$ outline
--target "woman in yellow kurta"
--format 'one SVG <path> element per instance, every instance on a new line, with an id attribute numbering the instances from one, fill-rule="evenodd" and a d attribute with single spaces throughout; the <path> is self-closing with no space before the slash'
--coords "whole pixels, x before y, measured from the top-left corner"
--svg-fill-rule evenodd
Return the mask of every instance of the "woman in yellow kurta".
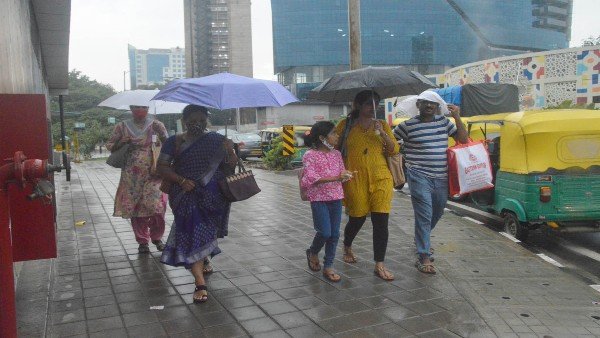
<path id="1" fill-rule="evenodd" d="M 370 213 L 373 226 L 373 240 L 375 267 L 374 271 L 377 276 L 385 280 L 393 280 L 393 275 L 383 266 L 388 239 L 388 224 L 393 194 L 393 179 L 387 166 L 386 157 L 398 153 L 399 147 L 389 126 L 383 121 L 375 119 L 375 106 L 380 100 L 379 94 L 366 89 L 355 96 L 352 111 L 347 119 L 341 121 L 336 127 L 336 131 L 342 140 L 341 148 L 347 170 L 355 172 L 353 180 L 344 183 L 344 201 L 349 219 L 344 231 L 344 261 L 348 263 L 356 263 L 356 257 L 353 253 L 351 247 L 353 241 Z"/>

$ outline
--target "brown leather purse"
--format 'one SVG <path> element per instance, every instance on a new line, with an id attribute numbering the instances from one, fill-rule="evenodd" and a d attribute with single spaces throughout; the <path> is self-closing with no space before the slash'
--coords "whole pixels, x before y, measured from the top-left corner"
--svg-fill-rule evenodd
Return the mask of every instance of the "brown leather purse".
<path id="1" fill-rule="evenodd" d="M 241 201 L 249 198 L 259 193 L 261 190 L 258 186 L 253 174 L 251 170 L 246 171 L 240 158 L 238 160 L 238 172 L 219 180 L 218 184 L 223 195 L 228 201 L 233 202 Z"/>

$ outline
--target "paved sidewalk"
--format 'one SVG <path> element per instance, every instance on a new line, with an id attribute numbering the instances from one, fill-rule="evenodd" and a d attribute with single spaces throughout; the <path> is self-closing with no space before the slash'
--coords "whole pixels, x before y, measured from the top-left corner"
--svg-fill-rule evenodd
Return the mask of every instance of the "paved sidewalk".
<path id="1" fill-rule="evenodd" d="M 600 306 L 591 302 L 600 300 L 600 294 L 579 280 L 491 230 L 450 213 L 446 214 L 434 232 L 437 276 L 420 274 L 413 266 L 415 260 L 412 229 L 412 210 L 409 198 L 397 193 L 390 221 L 390 236 L 386 265 L 396 276 L 395 282 L 385 282 L 373 276 L 371 227 L 368 221 L 355 241 L 354 247 L 360 262 L 352 265 L 341 262 L 341 238 L 335 265 L 344 280 L 333 284 L 308 269 L 304 253 L 314 234 L 309 203 L 299 201 L 296 177 L 256 170 L 262 192 L 248 201 L 236 203 L 232 209 L 229 236 L 219 244 L 223 252 L 212 261 L 216 271 L 207 278 L 210 301 L 200 305 L 191 304 L 194 278 L 184 269 L 159 264 L 159 254 L 152 245 L 152 255 L 139 255 L 129 221 L 112 217 L 113 199 L 120 173 L 98 160 L 73 166 L 72 182 L 65 182 L 62 174 L 57 182 L 59 258 L 46 264 L 52 264 L 46 333 L 50 336 L 173 337 L 317 337 L 335 335 L 343 337 L 403 337 L 407 336 L 446 337 L 464 336 L 483 337 L 541 337 L 600 336 Z M 43 262 L 24 268 L 17 295 L 25 295 L 40 289 L 33 280 L 25 279 L 44 269 Z M 27 325 L 33 325 L 26 295 L 18 303 L 22 337 L 27 335 Z M 79 219 L 87 222 L 81 227 L 73 225 Z M 168 223 L 172 223 L 172 215 L 168 213 Z"/>

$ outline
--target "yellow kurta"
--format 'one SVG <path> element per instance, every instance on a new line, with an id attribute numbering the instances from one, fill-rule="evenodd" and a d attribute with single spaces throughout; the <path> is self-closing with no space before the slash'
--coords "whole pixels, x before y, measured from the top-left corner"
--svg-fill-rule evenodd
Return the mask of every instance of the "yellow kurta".
<path id="1" fill-rule="evenodd" d="M 356 123 L 350 131 L 346 141 L 347 155 L 344 161 L 347 170 L 355 172 L 353 179 L 344 184 L 344 202 L 348 214 L 353 217 L 360 217 L 365 216 L 371 212 L 390 213 L 393 194 L 393 180 L 386 161 L 386 155 L 383 145 L 383 140 L 381 136 L 376 134 L 372 126 L 366 131 Z M 340 137 L 340 143 L 343 136 L 346 123 L 346 118 L 336 125 L 336 132 Z M 383 126 L 383 131 L 388 134 L 391 140 L 395 140 L 391 129 L 385 121 L 380 120 Z M 397 154 L 399 150 L 398 144 L 394 141 L 394 150 L 393 154 Z"/>

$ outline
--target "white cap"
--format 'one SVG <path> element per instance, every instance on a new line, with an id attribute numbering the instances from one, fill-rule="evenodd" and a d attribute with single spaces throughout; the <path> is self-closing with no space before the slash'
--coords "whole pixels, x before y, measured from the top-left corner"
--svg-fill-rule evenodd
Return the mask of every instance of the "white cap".
<path id="1" fill-rule="evenodd" d="M 440 95 L 433 91 L 427 90 L 418 95 L 417 100 L 424 100 L 426 101 L 435 102 L 441 105 L 446 104 L 445 102 Z"/>
<path id="2" fill-rule="evenodd" d="M 426 90 L 417 96 L 417 100 L 421 100 L 433 102 L 438 103 L 440 106 L 440 111 L 439 113 L 443 115 L 448 115 L 449 111 L 447 107 L 447 104 L 441 96 L 436 92 L 430 90 Z"/>

